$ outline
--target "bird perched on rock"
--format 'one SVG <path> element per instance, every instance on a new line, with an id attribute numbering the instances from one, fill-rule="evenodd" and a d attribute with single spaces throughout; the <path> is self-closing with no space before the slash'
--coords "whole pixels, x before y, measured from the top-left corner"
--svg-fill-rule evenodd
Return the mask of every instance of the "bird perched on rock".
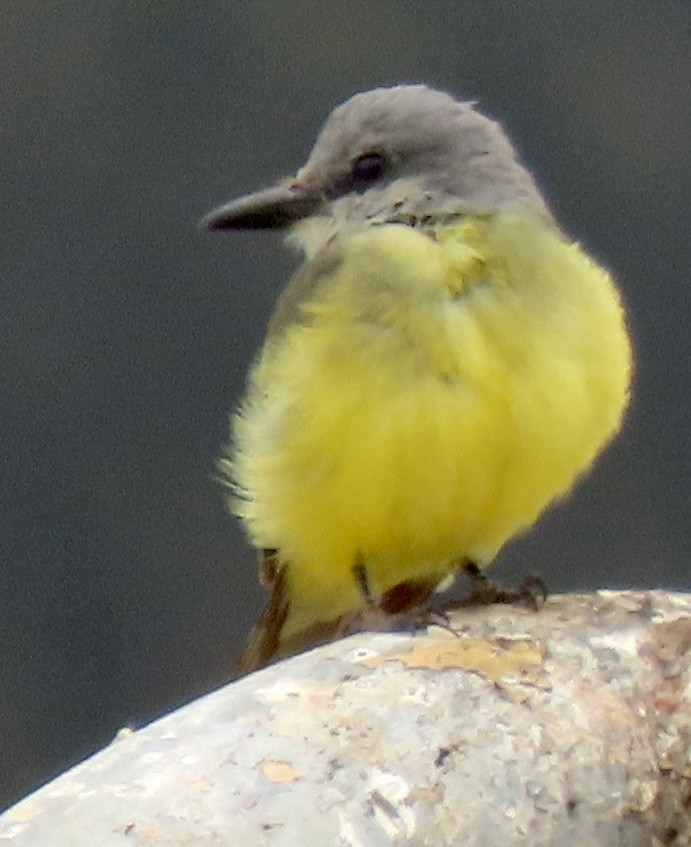
<path id="1" fill-rule="evenodd" d="M 265 614 L 251 636 L 241 667 L 244 672 L 336 636 L 369 610 L 389 615 L 417 608 L 457 569 L 483 569 L 511 537 L 531 526 L 550 503 L 567 492 L 619 429 L 629 393 L 631 353 L 621 302 L 612 277 L 559 229 L 531 174 L 519 160 L 503 128 L 469 103 L 421 85 L 404 85 L 358 93 L 330 114 L 305 165 L 292 178 L 219 207 L 203 220 L 210 230 L 282 228 L 303 249 L 306 260 L 279 297 L 261 353 L 251 371 L 246 396 L 233 420 L 231 443 L 222 465 L 232 485 L 232 505 L 261 554 L 270 597 Z"/>

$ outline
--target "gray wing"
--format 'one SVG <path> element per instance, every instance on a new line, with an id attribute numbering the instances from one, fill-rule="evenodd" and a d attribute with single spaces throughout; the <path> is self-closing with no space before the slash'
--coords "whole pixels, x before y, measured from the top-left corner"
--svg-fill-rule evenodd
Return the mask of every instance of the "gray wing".
<path id="1" fill-rule="evenodd" d="M 334 239 L 296 272 L 281 293 L 277 301 L 267 329 L 267 342 L 276 339 L 288 326 L 305 320 L 302 306 L 323 281 L 334 274 L 342 263 L 342 253 L 339 239 Z"/>

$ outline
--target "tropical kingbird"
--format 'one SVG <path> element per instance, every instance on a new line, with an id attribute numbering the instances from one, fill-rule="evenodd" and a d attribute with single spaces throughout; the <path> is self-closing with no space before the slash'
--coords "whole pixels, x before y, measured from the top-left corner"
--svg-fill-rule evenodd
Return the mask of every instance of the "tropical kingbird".
<path id="1" fill-rule="evenodd" d="M 222 465 L 232 487 L 232 505 L 262 556 L 264 580 L 271 591 L 267 608 L 249 643 L 241 666 L 245 672 L 338 635 L 368 610 L 391 614 L 417 608 L 457 569 L 486 567 L 509 538 L 531 526 L 550 503 L 566 493 L 619 429 L 629 394 L 631 353 L 621 302 L 612 278 L 559 229 L 530 172 L 522 165 L 501 126 L 467 103 L 419 84 L 361 92 L 332 111 L 305 165 L 291 178 L 215 209 L 203 221 L 211 229 L 285 229 L 307 258 L 280 296 L 240 409 L 233 419 L 231 444 Z"/>

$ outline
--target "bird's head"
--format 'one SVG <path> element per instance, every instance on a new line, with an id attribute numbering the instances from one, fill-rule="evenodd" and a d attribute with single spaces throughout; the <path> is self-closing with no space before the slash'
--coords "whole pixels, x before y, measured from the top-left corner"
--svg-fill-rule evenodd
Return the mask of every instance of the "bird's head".
<path id="1" fill-rule="evenodd" d="M 406 85 L 360 92 L 335 109 L 328 118 L 305 165 L 294 176 L 270 188 L 236 199 L 212 211 L 201 222 L 210 229 L 289 228 L 310 254 L 342 228 L 395 222 L 415 226 L 432 225 L 447 218 L 468 214 L 489 214 L 503 207 L 524 207 L 547 217 L 550 213 L 529 171 L 520 162 L 501 125 L 478 112 L 473 103 L 457 101 L 448 94 L 420 85 Z"/>

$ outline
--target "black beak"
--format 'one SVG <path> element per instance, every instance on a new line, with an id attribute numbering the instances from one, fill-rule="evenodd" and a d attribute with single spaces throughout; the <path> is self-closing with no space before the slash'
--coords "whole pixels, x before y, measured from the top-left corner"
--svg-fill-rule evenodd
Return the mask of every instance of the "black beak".
<path id="1" fill-rule="evenodd" d="M 298 182 L 280 184 L 234 200 L 213 210 L 202 218 L 200 226 L 209 230 L 242 229 L 263 229 L 284 228 L 317 212 L 324 200 L 323 196 L 314 190 Z"/>

